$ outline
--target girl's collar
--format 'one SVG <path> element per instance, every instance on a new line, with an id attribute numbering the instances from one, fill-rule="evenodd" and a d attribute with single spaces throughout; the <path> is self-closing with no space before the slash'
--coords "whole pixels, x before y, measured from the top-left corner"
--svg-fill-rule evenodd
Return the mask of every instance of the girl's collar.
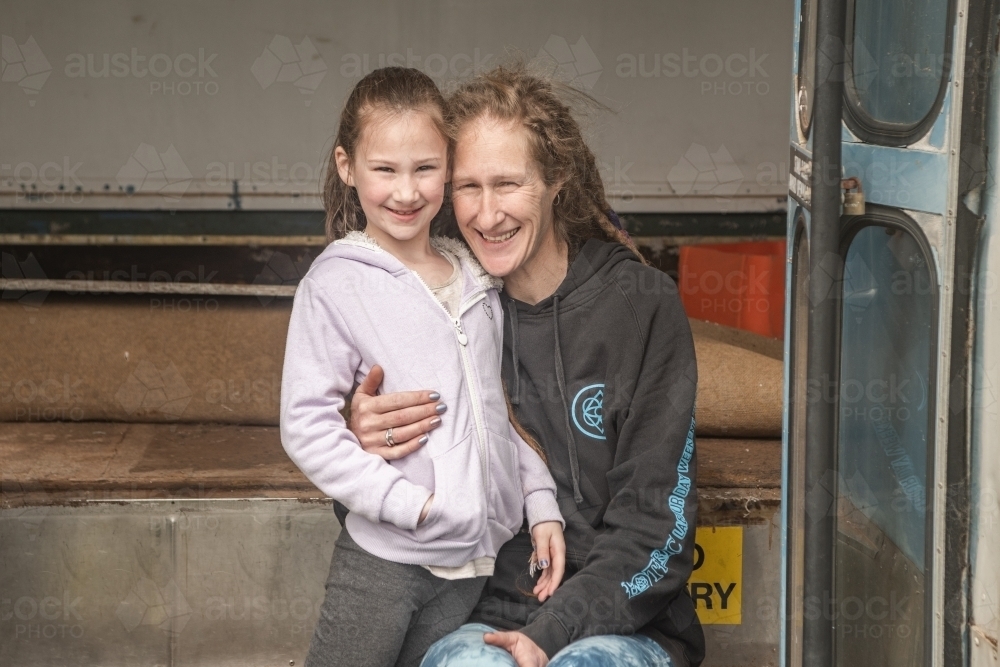
<path id="1" fill-rule="evenodd" d="M 351 231 L 342 238 L 334 242 L 335 244 L 346 245 L 352 245 L 366 248 L 378 252 L 385 252 L 373 238 L 363 231 Z"/>
<path id="2" fill-rule="evenodd" d="M 433 248 L 449 253 L 457 257 L 462 265 L 468 268 L 476 280 L 486 288 L 501 290 L 503 286 L 502 279 L 490 275 L 481 265 L 471 252 L 466 244 L 456 239 L 440 236 L 430 237 L 430 243 Z M 376 240 L 363 231 L 352 231 L 333 243 L 337 244 L 358 246 L 377 252 L 386 252 L 379 245 Z"/>
<path id="3" fill-rule="evenodd" d="M 475 279 L 487 289 L 501 290 L 503 286 L 503 280 L 493 276 L 487 272 L 473 255 L 466 244 L 456 239 L 439 236 L 429 239 L 432 247 L 452 254 L 457 257 L 462 265 L 467 266 Z"/>

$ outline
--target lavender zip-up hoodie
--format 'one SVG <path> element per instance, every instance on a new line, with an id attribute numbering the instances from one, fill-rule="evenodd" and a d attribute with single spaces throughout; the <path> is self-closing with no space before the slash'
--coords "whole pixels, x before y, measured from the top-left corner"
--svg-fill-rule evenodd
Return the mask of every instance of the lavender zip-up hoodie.
<path id="1" fill-rule="evenodd" d="M 281 440 L 290 458 L 322 492 L 349 507 L 346 526 L 353 539 L 369 553 L 399 563 L 455 567 L 482 556 L 492 557 L 521 527 L 526 513 L 530 526 L 543 521 L 562 521 L 555 498 L 556 486 L 543 461 L 518 435 L 510 423 L 500 377 L 503 311 L 496 292 L 501 282 L 485 273 L 461 242 L 434 237 L 431 243 L 459 257 L 465 281 L 458 321 L 452 319 L 417 275 L 360 232 L 328 245 L 297 287 L 288 333 L 281 390 Z M 363 450 L 340 414 L 347 396 L 376 363 L 384 368 L 383 393 L 435 389 L 449 408 L 426 445 L 400 460 L 388 462 Z M 417 526 L 420 511 L 432 492 L 435 496 L 425 521 Z"/>

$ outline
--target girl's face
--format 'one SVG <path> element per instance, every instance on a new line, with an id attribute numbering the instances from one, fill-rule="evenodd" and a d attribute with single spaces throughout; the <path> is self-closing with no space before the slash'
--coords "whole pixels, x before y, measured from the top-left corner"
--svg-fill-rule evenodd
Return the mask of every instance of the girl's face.
<path id="1" fill-rule="evenodd" d="M 375 111 L 366 120 L 353 162 L 341 146 L 336 148 L 335 157 L 340 178 L 348 185 L 356 188 L 368 223 L 366 232 L 378 242 L 391 245 L 416 239 L 423 241 L 429 236 L 430 222 L 441 208 L 448 179 L 447 142 L 428 113 L 421 111 L 408 111 L 400 114 Z"/>

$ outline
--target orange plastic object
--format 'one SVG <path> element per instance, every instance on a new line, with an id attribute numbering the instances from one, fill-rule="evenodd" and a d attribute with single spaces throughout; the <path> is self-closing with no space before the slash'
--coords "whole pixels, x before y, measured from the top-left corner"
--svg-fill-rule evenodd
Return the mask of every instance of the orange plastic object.
<path id="1" fill-rule="evenodd" d="M 786 243 L 782 241 L 684 246 L 680 248 L 679 273 L 682 302 L 689 317 L 710 321 L 775 338 L 782 338 L 784 330 L 785 266 Z"/>

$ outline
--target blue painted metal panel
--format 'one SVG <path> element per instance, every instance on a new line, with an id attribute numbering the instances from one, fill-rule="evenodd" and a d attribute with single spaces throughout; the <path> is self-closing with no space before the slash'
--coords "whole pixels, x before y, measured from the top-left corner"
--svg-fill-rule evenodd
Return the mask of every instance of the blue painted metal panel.
<path id="1" fill-rule="evenodd" d="M 947 110 L 951 108 L 952 91 L 952 87 L 949 86 L 945 96 L 940 114 L 931 129 L 928 139 L 929 144 L 934 148 L 943 149 L 947 131 L 948 114 Z"/>
<path id="2" fill-rule="evenodd" d="M 894 148 L 844 142 L 842 149 L 843 172 L 845 176 L 857 176 L 861 178 L 867 202 L 900 208 L 944 215 L 947 204 L 947 188 L 948 160 L 946 154 L 903 148 Z"/>

